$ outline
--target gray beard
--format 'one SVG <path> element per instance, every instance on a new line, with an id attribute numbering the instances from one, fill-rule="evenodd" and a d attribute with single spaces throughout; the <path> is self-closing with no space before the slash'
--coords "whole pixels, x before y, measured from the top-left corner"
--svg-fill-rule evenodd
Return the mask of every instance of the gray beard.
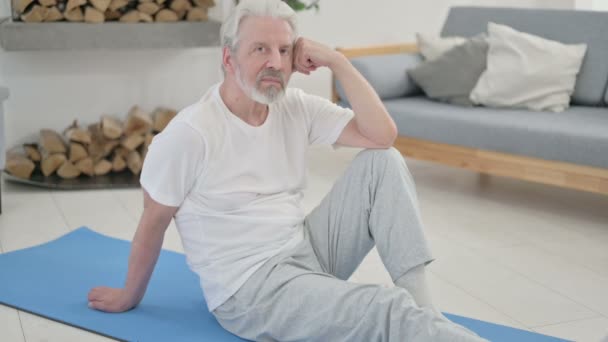
<path id="1" fill-rule="evenodd" d="M 240 67 L 236 69 L 237 82 L 244 92 L 253 100 L 259 103 L 267 105 L 271 104 L 281 99 L 285 93 L 285 81 L 283 75 L 277 71 L 266 70 L 260 73 L 256 78 L 255 87 L 250 86 L 246 84 L 240 72 Z M 266 76 L 280 77 L 283 87 L 277 88 L 271 86 L 263 90 L 260 89 L 261 83 L 261 79 Z"/>

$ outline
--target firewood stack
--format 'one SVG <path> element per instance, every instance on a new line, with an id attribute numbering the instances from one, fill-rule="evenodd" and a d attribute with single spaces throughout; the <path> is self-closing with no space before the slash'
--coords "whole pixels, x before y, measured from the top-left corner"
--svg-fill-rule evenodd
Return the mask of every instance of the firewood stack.
<path id="1" fill-rule="evenodd" d="M 130 23 L 145 22 L 172 22 L 184 20 L 189 21 L 204 21 L 208 19 L 208 8 L 215 6 L 214 0 L 12 0 L 14 20 L 26 22 L 51 22 L 62 21 L 96 23 L 102 23 L 108 21 L 117 21 Z"/>
<path id="2" fill-rule="evenodd" d="M 66 179 L 76 178 L 80 176 L 89 177 L 104 175 L 110 172 L 120 172 L 127 170 L 136 175 L 140 173 L 147 150 L 154 136 L 164 129 L 177 112 L 173 110 L 159 107 L 150 115 L 137 106 L 133 106 L 124 122 L 114 117 L 104 115 L 99 122 L 89 125 L 85 128 L 79 126 L 76 120 L 68 127 L 64 131 L 62 135 L 55 131 L 47 129 L 41 129 L 38 143 L 31 143 L 15 147 L 9 150 L 6 155 L 6 170 L 14 176 L 25 179 L 29 179 L 35 170 L 39 169 L 44 176 L 50 176 L 56 173 L 60 177 Z"/>

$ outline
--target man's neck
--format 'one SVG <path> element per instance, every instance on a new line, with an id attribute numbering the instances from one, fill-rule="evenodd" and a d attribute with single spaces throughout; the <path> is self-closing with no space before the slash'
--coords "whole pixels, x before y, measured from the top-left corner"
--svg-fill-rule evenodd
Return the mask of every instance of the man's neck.
<path id="1" fill-rule="evenodd" d="M 257 102 L 248 97 L 236 83 L 225 80 L 220 86 L 220 95 L 223 101 L 232 114 L 233 114 L 251 126 L 259 126 L 264 123 L 268 115 L 268 106 Z"/>

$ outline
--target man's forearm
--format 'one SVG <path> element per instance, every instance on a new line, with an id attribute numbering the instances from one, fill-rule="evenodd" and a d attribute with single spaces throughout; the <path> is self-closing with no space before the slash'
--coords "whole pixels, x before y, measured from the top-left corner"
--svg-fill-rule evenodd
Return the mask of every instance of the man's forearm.
<path id="1" fill-rule="evenodd" d="M 339 54 L 335 62 L 330 67 L 343 88 L 347 98 L 355 114 L 355 120 L 360 133 L 368 139 L 382 145 L 388 146 L 392 145 L 397 135 L 397 130 L 396 126 L 379 97 L 369 83 L 365 79 L 343 55 Z"/>
<path id="2" fill-rule="evenodd" d="M 166 229 L 179 208 L 163 205 L 154 201 L 144 188 L 144 210 L 131 246 L 126 284 L 121 288 L 115 288 L 103 286 L 99 286 L 92 288 L 87 297 L 91 308 L 107 312 L 123 312 L 133 308 L 140 302 L 144 295 L 149 281 L 160 253 Z"/>
<path id="3" fill-rule="evenodd" d="M 125 291 L 133 301 L 132 305 L 137 305 L 143 297 L 158 258 L 162 245 L 166 228 L 161 226 L 163 223 L 159 222 L 151 224 L 147 224 L 142 220 L 138 228 L 131 245 L 127 278 L 125 286 Z"/>

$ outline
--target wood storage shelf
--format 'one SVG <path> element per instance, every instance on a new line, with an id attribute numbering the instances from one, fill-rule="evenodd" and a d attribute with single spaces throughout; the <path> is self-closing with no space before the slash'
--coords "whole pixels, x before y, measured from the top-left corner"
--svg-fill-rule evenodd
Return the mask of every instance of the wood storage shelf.
<path id="1" fill-rule="evenodd" d="M 137 49 L 160 48 L 190 48 L 220 46 L 220 29 L 221 23 L 209 20 L 205 21 L 156 22 L 150 23 L 142 22 L 134 23 L 113 21 L 100 24 L 81 22 L 52 22 L 36 23 L 16 22 L 8 18 L 0 22 L 0 43 L 5 51 L 67 50 L 100 49 Z"/>

